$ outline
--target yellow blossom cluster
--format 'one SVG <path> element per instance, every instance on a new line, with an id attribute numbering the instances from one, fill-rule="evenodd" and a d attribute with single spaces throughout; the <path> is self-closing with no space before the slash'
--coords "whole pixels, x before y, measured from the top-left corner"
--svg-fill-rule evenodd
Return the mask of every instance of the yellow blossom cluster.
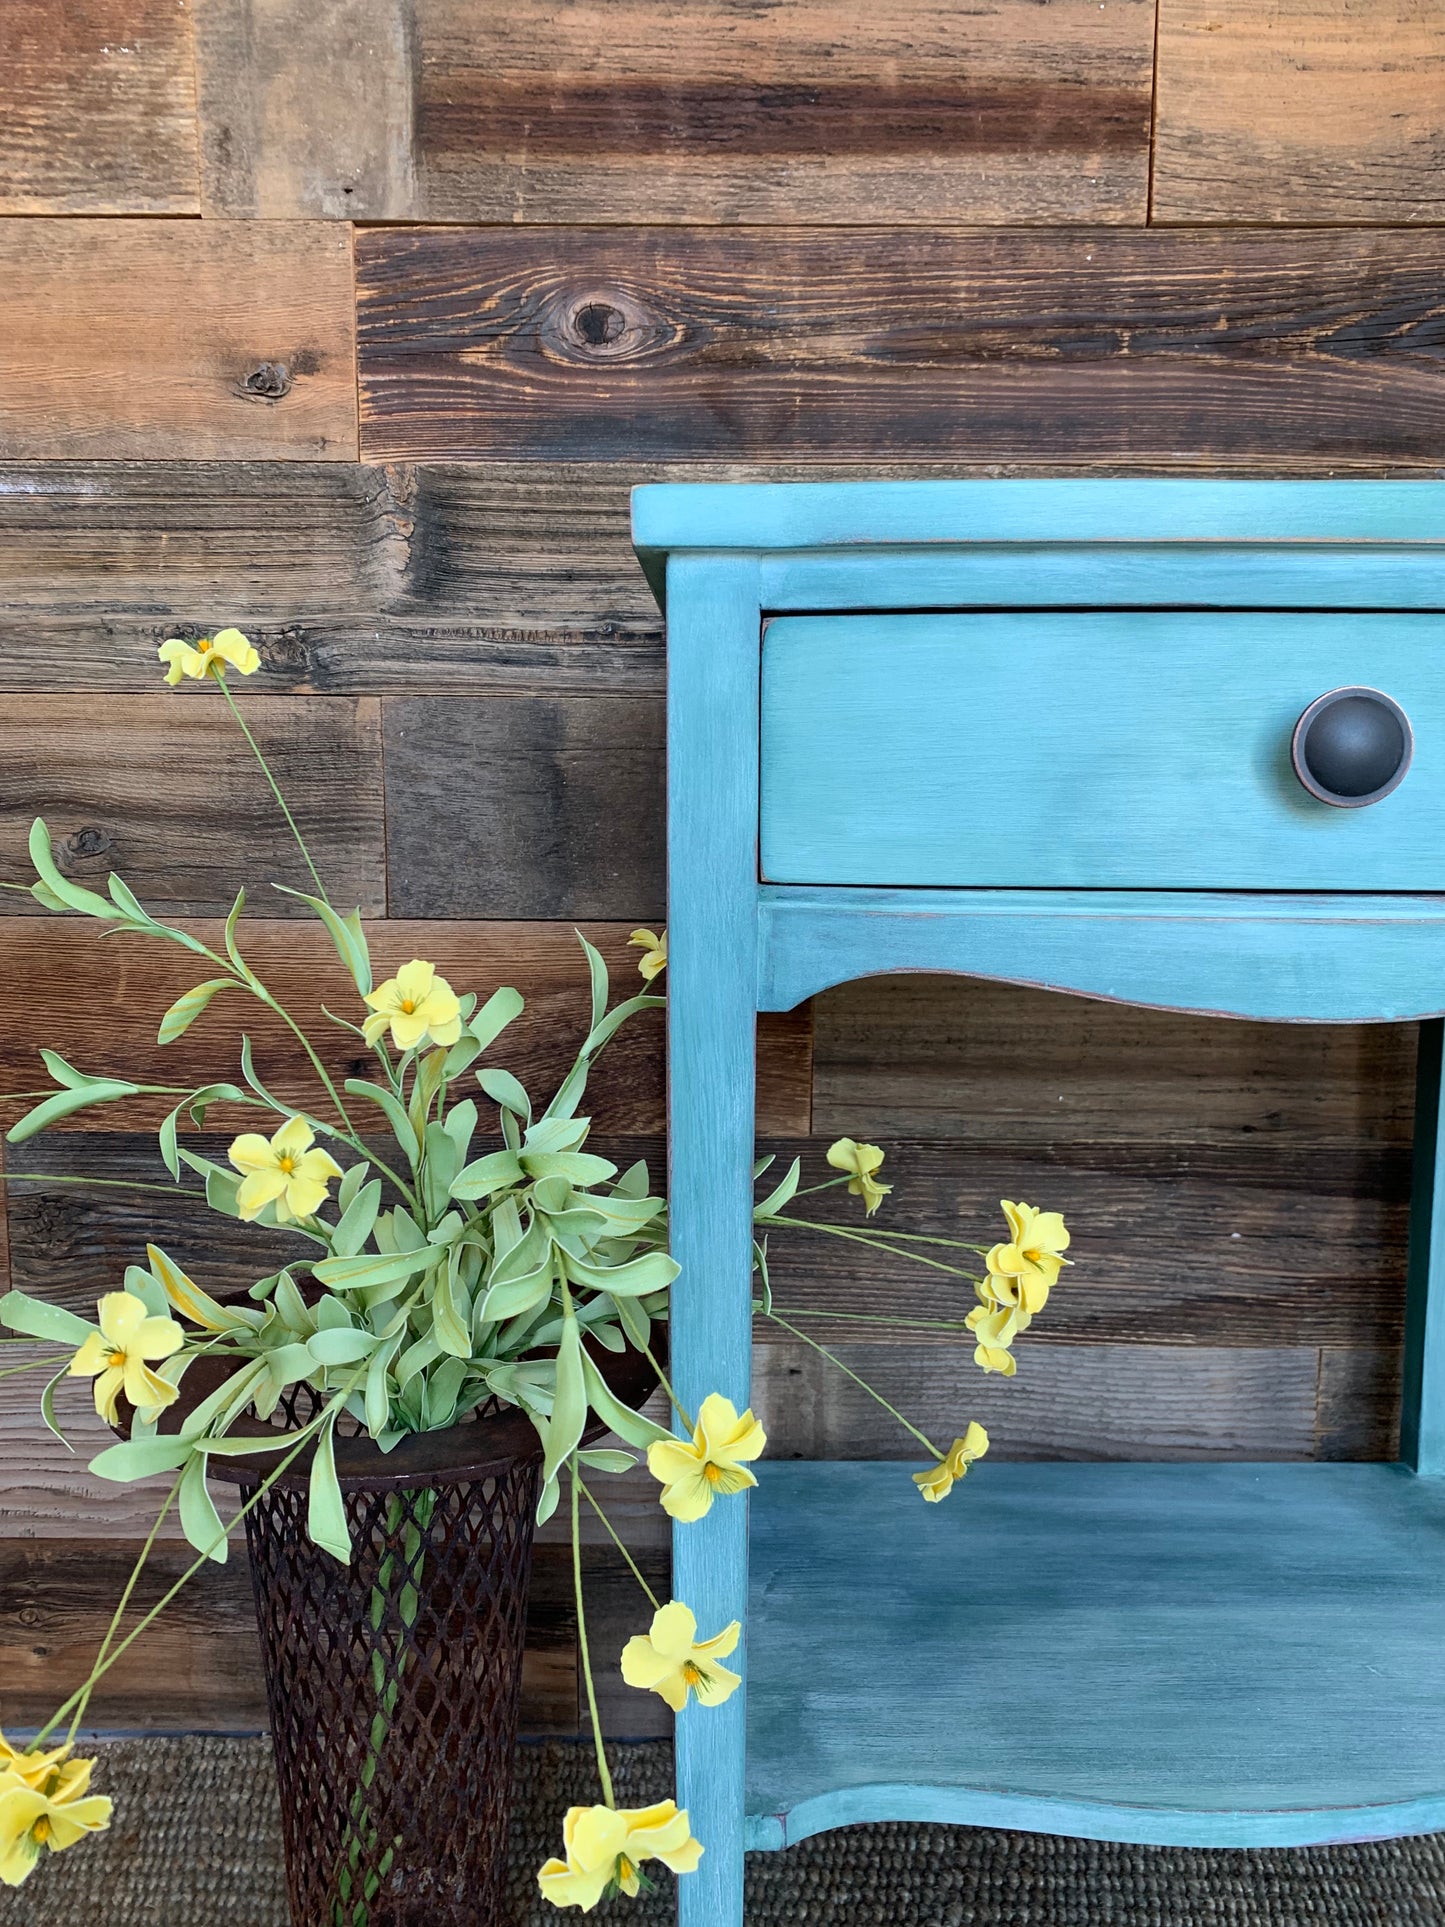
<path id="1" fill-rule="evenodd" d="M 975 1288 L 980 1302 L 965 1321 L 976 1337 L 975 1362 L 985 1371 L 1011 1378 L 1017 1369 L 1011 1348 L 1016 1337 L 1028 1328 L 1034 1315 L 1042 1310 L 1064 1264 L 1070 1238 L 1061 1213 L 1041 1211 L 1031 1205 L 1004 1200 L 1001 1204 L 1011 1234 L 1009 1239 L 995 1244 L 986 1255 L 986 1278 Z"/>
<path id="2" fill-rule="evenodd" d="M 67 1758 L 67 1745 L 48 1752 L 21 1752 L 9 1744 L 0 1733 L 0 1882 L 16 1888 L 28 1877 L 44 1848 L 56 1853 L 78 1842 L 85 1834 L 108 1828 L 113 1805 L 109 1798 L 88 1793 L 94 1761 Z"/>

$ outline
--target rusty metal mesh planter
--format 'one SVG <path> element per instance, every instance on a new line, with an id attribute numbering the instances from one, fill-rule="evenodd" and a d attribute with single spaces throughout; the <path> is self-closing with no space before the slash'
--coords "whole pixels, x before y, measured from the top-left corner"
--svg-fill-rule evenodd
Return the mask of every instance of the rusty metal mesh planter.
<path id="1" fill-rule="evenodd" d="M 511 1788 L 540 1460 L 535 1431 L 513 1415 L 408 1442 L 385 1460 L 365 1439 L 337 1441 L 338 1468 L 355 1551 L 347 1568 L 307 1538 L 305 1473 L 288 1473 L 261 1498 L 245 1519 L 280 1791 L 290 1905 L 294 1927 L 491 1927 L 502 1921 Z M 254 1494 L 259 1478 L 238 1477 L 244 1497 Z"/>

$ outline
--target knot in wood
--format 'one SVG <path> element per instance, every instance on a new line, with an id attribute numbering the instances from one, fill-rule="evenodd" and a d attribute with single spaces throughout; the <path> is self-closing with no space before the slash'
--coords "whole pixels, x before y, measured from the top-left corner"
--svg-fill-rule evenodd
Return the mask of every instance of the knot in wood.
<path id="1" fill-rule="evenodd" d="M 603 346 L 616 341 L 626 328 L 626 319 L 621 310 L 603 301 L 589 301 L 578 309 L 573 319 L 573 327 L 583 342 L 591 346 Z"/>
<path id="2" fill-rule="evenodd" d="M 674 346 L 677 332 L 671 322 L 627 291 L 614 287 L 563 290 L 550 304 L 542 318 L 539 343 L 544 353 L 560 360 L 593 364 L 634 361 Z"/>
<path id="3" fill-rule="evenodd" d="M 75 860 L 91 859 L 105 855 L 113 846 L 113 837 L 101 826 L 84 826 L 71 834 L 64 843 L 62 855 Z"/>
<path id="4" fill-rule="evenodd" d="M 284 362 L 262 362 L 242 377 L 238 384 L 239 391 L 248 398 L 271 401 L 284 397 L 292 387 L 292 373 Z"/>

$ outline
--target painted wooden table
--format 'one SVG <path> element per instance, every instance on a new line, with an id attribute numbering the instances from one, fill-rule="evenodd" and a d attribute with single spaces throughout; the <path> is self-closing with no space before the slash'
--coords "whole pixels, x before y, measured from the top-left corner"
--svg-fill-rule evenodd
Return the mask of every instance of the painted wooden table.
<path id="1" fill-rule="evenodd" d="M 872 971 L 955 971 L 1149 1005 L 1296 1022 L 1419 1021 L 1421 1041 L 1401 1464 L 994 1464 L 942 1506 L 916 1504 L 896 1465 L 763 1462 L 750 1504 L 729 1500 L 675 1535 L 675 1586 L 706 1630 L 745 1620 L 744 1688 L 721 1708 L 687 1710 L 678 1721 L 679 1792 L 707 1853 L 679 1890 L 684 1927 L 738 1927 L 744 1854 L 854 1821 L 942 1820 L 1156 1844 L 1304 1844 L 1445 1828 L 1445 1210 L 1437 1215 L 1445 911 L 1445 486 L 1434 483 L 1048 482 L 651 486 L 634 492 L 634 543 L 669 621 L 670 1187 L 677 1283 L 670 1340 L 681 1399 L 749 1398 L 755 1015 Z"/>

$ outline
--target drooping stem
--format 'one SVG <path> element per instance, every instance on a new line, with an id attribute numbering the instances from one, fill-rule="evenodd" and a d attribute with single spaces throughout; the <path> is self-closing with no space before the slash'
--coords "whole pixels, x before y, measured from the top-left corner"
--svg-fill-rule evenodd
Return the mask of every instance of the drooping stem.
<path id="1" fill-rule="evenodd" d="M 930 1440 L 885 1398 L 856 1373 L 849 1368 L 832 1352 L 775 1311 L 763 1314 L 816 1351 L 890 1413 L 901 1426 L 924 1446 L 937 1461 L 944 1456 Z"/>
<path id="2" fill-rule="evenodd" d="M 599 1502 L 574 1470 L 573 1476 L 576 1484 L 616 1546 L 641 1589 L 655 1610 L 660 1610 L 660 1603 L 635 1561 L 629 1550 L 607 1517 Z"/>
<path id="3" fill-rule="evenodd" d="M 650 1348 L 643 1346 L 643 1353 L 657 1375 L 659 1382 L 686 1429 L 690 1432 L 695 1431 L 695 1422 L 678 1398 L 668 1378 Z"/>
<path id="4" fill-rule="evenodd" d="M 141 1181 L 106 1179 L 93 1177 L 23 1171 L 0 1172 L 0 1185 L 20 1184 L 28 1182 L 106 1188 L 116 1188 L 159 1193 L 169 1197 L 188 1197 L 204 1202 L 204 1194 L 178 1189 L 173 1185 L 154 1184 Z"/>
<path id="5" fill-rule="evenodd" d="M 606 1806 L 615 1809 L 615 1797 L 601 1727 L 591 1666 L 583 1596 L 579 1506 L 579 1483 L 575 1454 L 570 1462 L 571 1480 L 571 1523 L 575 1602 L 579 1649 L 600 1781 Z"/>
<path id="6" fill-rule="evenodd" d="M 65 1354 L 56 1354 L 47 1358 L 32 1360 L 17 1365 L 0 1368 L 0 1378 L 42 1368 L 51 1368 L 64 1361 Z M 14 1338 L 0 1338 L 0 1344 L 21 1344 L 34 1342 L 24 1337 Z"/>
<path id="7" fill-rule="evenodd" d="M 236 703 L 223 674 L 215 678 L 224 698 L 264 774 L 310 872 L 320 898 L 331 908 L 330 899 L 305 842 L 288 806 L 279 784 Z"/>
<path id="8" fill-rule="evenodd" d="M 920 1319 L 880 1314 L 817 1310 L 811 1308 L 777 1307 L 772 1308 L 774 1314 L 779 1310 L 788 1317 L 819 1318 L 854 1324 L 952 1332 L 974 1334 L 964 1320 L 943 1321 Z"/>
<path id="9" fill-rule="evenodd" d="M 180 1480 L 178 1475 L 165 1499 L 136 1560 L 102 1639 L 97 1655 L 96 1665 L 104 1661 L 162 1526 L 179 1492 Z M 94 1679 L 86 1686 L 76 1707 L 67 1732 L 67 1745 L 72 1744 L 86 1712 L 94 1683 Z"/>
<path id="10" fill-rule="evenodd" d="M 920 1252 L 902 1251 L 886 1241 L 886 1235 L 869 1234 L 847 1227 L 777 1216 L 766 1221 L 772 1224 L 813 1231 L 835 1236 L 899 1256 L 907 1257 L 918 1263 L 974 1283 L 978 1282 L 974 1275 L 957 1267 L 929 1257 Z"/>

